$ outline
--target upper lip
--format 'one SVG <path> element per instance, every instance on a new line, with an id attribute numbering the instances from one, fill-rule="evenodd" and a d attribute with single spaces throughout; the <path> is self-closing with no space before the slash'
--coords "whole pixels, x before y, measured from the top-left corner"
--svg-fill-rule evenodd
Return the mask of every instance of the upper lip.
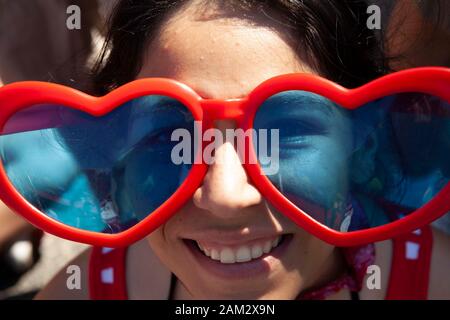
<path id="1" fill-rule="evenodd" d="M 230 246 L 237 245 L 256 240 L 275 237 L 283 235 L 287 233 L 277 232 L 270 232 L 264 231 L 256 232 L 252 232 L 248 234 L 244 234 L 243 232 L 224 232 L 209 230 L 211 231 L 206 230 L 201 232 L 183 235 L 181 238 L 191 240 L 202 242 L 212 242 L 223 245 L 228 245 Z"/>

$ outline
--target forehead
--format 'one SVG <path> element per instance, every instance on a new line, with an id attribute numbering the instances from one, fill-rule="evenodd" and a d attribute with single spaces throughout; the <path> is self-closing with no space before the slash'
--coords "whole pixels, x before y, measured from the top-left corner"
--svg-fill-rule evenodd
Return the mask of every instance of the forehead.
<path id="1" fill-rule="evenodd" d="M 269 19 L 266 24 L 253 24 L 248 21 L 228 17 L 211 17 L 211 14 L 201 14 L 187 9 L 173 15 L 161 28 L 157 36 L 148 47 L 143 66 L 138 78 L 153 77 L 167 77 L 186 83 L 205 98 L 225 99 L 245 96 L 255 87 L 262 82 L 277 75 L 296 72 L 312 72 L 309 68 L 301 62 L 287 41 L 279 34 L 284 30 L 274 29 Z"/>

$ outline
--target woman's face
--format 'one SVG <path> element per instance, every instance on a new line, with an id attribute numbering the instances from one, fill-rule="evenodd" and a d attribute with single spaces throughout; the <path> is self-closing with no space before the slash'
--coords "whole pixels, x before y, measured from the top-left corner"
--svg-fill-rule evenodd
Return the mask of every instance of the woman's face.
<path id="1" fill-rule="evenodd" d="M 330 280 L 338 273 L 342 262 L 336 249 L 305 232 L 273 208 L 252 184 L 244 169 L 232 144 L 225 143 L 216 148 L 215 161 L 210 167 L 202 185 L 198 188 L 190 201 L 172 218 L 148 237 L 149 243 L 158 256 L 182 283 L 180 294 L 186 297 L 227 299 L 269 298 L 293 299 L 303 290 Z M 167 77 L 186 83 L 204 98 L 217 99 L 239 98 L 245 96 L 260 83 L 277 75 L 299 72 L 313 73 L 297 56 L 286 40 L 278 35 L 288 31 L 275 28 L 270 19 L 255 26 L 246 21 L 228 17 L 225 11 L 219 18 L 213 9 L 199 12 L 195 6 L 189 6 L 174 14 L 162 27 L 157 38 L 149 46 L 139 78 L 154 77 Z M 333 157 L 344 158 L 346 137 L 336 134 L 329 134 L 320 140 L 314 150 L 325 155 L 333 149 Z M 327 175 L 342 178 L 342 164 L 332 168 L 327 165 Z M 235 128 L 232 121 L 217 121 L 217 128 L 222 130 Z M 339 131 L 345 123 L 339 120 L 329 123 L 331 133 Z M 327 157 L 315 157 L 315 168 L 318 172 L 326 166 L 319 161 Z M 269 254 L 246 262 L 239 262 L 261 254 L 266 245 Z M 213 257 L 223 262 L 215 261 L 200 251 L 195 242 Z M 327 187 L 317 178 L 313 187 L 318 189 Z M 289 234 L 279 245 L 275 245 L 279 236 Z"/>

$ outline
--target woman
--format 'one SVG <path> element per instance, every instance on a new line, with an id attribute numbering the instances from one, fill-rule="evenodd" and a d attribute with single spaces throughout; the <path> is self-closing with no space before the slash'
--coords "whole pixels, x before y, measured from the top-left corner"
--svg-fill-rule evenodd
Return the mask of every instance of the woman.
<path id="1" fill-rule="evenodd" d="M 239 160 L 235 149 L 225 143 L 216 148 L 216 159 L 228 159 L 211 165 L 204 181 L 187 204 L 165 224 L 145 239 L 125 250 L 96 249 L 81 256 L 71 263 L 81 267 L 83 279 L 82 290 L 69 291 L 66 286 L 67 276 L 64 269 L 39 295 L 39 299 L 85 299 L 90 298 L 171 299 L 285 299 L 306 298 L 337 299 L 384 299 L 393 285 L 389 283 L 391 271 L 394 250 L 391 241 L 375 243 L 375 257 L 371 245 L 349 250 L 334 247 L 310 235 L 274 209 L 251 183 Z M 207 2 L 203 1 L 159 1 L 120 1 L 113 19 L 107 48 L 112 50 L 99 64 L 95 78 L 96 92 L 103 94 L 134 79 L 153 77 L 172 78 L 187 84 L 205 98 L 226 99 L 243 97 L 264 80 L 282 74 L 303 72 L 321 75 L 348 87 L 355 87 L 381 75 L 384 67 L 380 54 L 375 54 L 377 42 L 365 25 L 365 4 L 352 1 L 309 1 L 297 2 L 275 1 L 266 4 L 256 1 Z M 446 274 L 449 264 L 450 240 L 440 233 L 433 231 L 428 291 L 427 298 L 450 298 L 450 287 Z M 333 151 L 338 161 L 345 158 L 347 136 L 336 134 L 346 123 L 347 116 L 343 113 L 330 122 L 329 131 L 320 133 L 317 148 L 321 152 Z M 367 263 L 361 262 L 361 258 L 380 267 L 382 274 L 381 290 L 370 290 L 365 284 Z M 263 258 L 243 256 L 241 247 L 265 247 L 268 241 L 269 247 Z M 342 161 L 342 166 L 330 168 L 330 176 L 339 176 L 347 167 Z M 327 203 L 326 195 L 316 194 L 306 199 Z M 233 122 L 219 121 L 216 126 L 221 130 L 233 127 Z M 336 183 L 335 193 L 348 194 L 345 187 Z M 220 254 L 221 264 L 210 262 L 215 254 Z M 262 260 L 271 268 L 257 272 Z M 197 241 L 196 254 L 186 243 Z M 327 175 L 313 180 L 327 184 Z"/>

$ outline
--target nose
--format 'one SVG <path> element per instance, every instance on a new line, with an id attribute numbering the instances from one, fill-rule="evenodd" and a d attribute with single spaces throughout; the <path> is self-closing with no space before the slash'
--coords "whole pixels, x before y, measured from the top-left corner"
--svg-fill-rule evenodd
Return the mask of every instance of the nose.
<path id="1" fill-rule="evenodd" d="M 222 133 L 224 143 L 216 146 L 214 156 L 214 161 L 210 165 L 202 185 L 196 191 L 193 196 L 193 202 L 199 208 L 206 210 L 220 218 L 231 218 L 241 210 L 261 203 L 263 199 L 259 191 L 252 185 L 248 176 L 241 162 L 237 151 L 233 143 L 225 140 L 225 129 L 235 129 L 234 121 L 221 120 L 217 122 L 215 127 Z"/>

